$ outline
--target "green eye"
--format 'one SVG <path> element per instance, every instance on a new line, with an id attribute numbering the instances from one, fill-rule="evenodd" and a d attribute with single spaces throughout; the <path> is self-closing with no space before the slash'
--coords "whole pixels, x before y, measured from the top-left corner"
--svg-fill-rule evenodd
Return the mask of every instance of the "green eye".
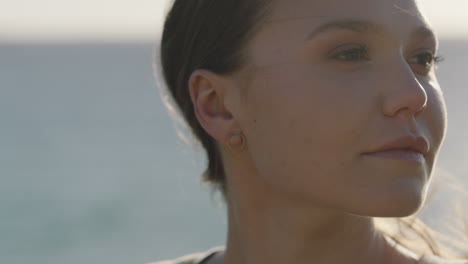
<path id="1" fill-rule="evenodd" d="M 337 54 L 333 56 L 334 59 L 351 62 L 368 61 L 369 59 L 368 53 L 368 49 L 366 46 L 360 45 L 361 46 L 350 47 L 352 48 L 347 48 L 343 50 L 338 52 Z"/>
<path id="2" fill-rule="evenodd" d="M 430 52 L 423 52 L 423 53 L 416 55 L 410 62 L 410 63 L 414 63 L 422 66 L 428 69 L 432 67 L 433 65 L 441 62 L 444 60 L 442 56 L 435 56 Z"/>

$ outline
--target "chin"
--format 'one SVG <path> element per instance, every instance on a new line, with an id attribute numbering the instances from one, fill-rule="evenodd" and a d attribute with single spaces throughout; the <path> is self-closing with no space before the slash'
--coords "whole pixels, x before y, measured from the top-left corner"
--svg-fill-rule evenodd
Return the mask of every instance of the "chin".
<path id="1" fill-rule="evenodd" d="M 414 214 L 420 209 L 422 205 L 422 201 L 414 201 L 408 202 L 408 201 L 403 204 L 391 204 L 386 207 L 388 208 L 384 208 L 375 212 L 374 216 L 377 217 L 390 217 L 395 218 L 406 217 Z"/>
<path id="2" fill-rule="evenodd" d="M 374 217 L 390 217 L 394 218 L 405 217 L 415 214 L 422 206 L 424 204 L 425 196 L 424 188 L 418 188 L 414 186 L 416 188 L 399 188 L 392 190 L 389 188 L 365 197 L 361 196 L 361 200 L 356 202 L 359 203 L 353 208 L 357 210 L 352 210 L 352 213 L 358 215 Z"/>
<path id="3" fill-rule="evenodd" d="M 428 180 L 429 176 L 425 173 L 418 173 L 397 173 L 384 175 L 378 180 L 369 183 L 368 189 L 354 190 L 354 193 L 359 200 L 356 204 L 362 209 L 361 213 L 369 216 L 378 217 L 406 217 L 414 214 L 424 205 L 428 187 Z"/>
<path id="4" fill-rule="evenodd" d="M 370 216 L 379 217 L 395 217 L 397 218 L 402 217 L 406 217 L 415 214 L 422 206 L 424 202 L 424 196 L 421 192 L 405 193 L 400 192 L 396 193 L 390 197 L 386 197 L 385 199 L 380 199 L 373 201 L 377 203 L 375 203 L 369 213 Z"/>

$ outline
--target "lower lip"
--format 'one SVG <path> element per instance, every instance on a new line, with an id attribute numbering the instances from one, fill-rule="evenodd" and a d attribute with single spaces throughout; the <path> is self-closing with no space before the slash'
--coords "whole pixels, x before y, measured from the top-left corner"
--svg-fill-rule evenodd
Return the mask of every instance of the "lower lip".
<path id="1" fill-rule="evenodd" d="M 369 156 L 386 159 L 393 160 L 412 161 L 421 163 L 425 162 L 425 158 L 424 157 L 421 153 L 411 150 L 395 149 L 397 150 L 389 150 L 377 152 L 370 153 L 366 153 L 363 155 Z"/>

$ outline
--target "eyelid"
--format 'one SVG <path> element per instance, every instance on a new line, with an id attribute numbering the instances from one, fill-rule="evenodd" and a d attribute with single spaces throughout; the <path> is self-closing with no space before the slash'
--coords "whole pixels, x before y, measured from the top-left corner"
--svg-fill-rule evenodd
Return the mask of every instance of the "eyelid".
<path id="1" fill-rule="evenodd" d="M 410 57 L 409 61 L 414 62 L 412 63 L 417 63 L 417 57 L 423 55 L 429 55 L 433 58 L 432 59 L 431 65 L 437 64 L 443 60 L 443 57 L 438 55 L 437 53 L 432 50 L 424 49 L 425 50 L 420 50 L 414 55 Z"/>
<path id="2" fill-rule="evenodd" d="M 418 53 L 411 57 L 407 60 L 407 63 L 416 66 L 415 73 L 416 73 L 423 76 L 427 76 L 429 72 L 437 68 L 437 65 L 444 60 L 443 56 L 442 56 L 438 54 L 432 50 L 425 49 L 423 50 L 419 50 L 419 53 Z M 430 55 L 430 59 L 432 60 L 424 65 L 419 62 L 419 60 L 418 56 L 423 56 L 426 55 Z M 421 70 L 421 66 L 423 69 L 425 70 Z"/>
<path id="3" fill-rule="evenodd" d="M 412 52 L 413 55 L 419 55 L 423 53 L 429 53 L 433 55 L 436 54 L 436 51 L 432 49 L 424 48 L 420 48 L 422 49 L 418 49 Z"/>
<path id="4" fill-rule="evenodd" d="M 327 54 L 327 56 L 333 58 L 343 52 L 352 50 L 359 49 L 363 50 L 368 51 L 368 46 L 364 44 L 352 43 L 348 43 L 350 44 L 344 44 L 339 46 L 335 48 Z"/>
<path id="5" fill-rule="evenodd" d="M 369 49 L 368 45 L 362 44 L 352 43 L 354 44 L 350 44 L 342 45 L 337 48 L 333 49 L 329 54 L 328 58 L 334 61 L 341 63 L 351 64 L 362 63 L 366 63 L 370 62 Z"/>

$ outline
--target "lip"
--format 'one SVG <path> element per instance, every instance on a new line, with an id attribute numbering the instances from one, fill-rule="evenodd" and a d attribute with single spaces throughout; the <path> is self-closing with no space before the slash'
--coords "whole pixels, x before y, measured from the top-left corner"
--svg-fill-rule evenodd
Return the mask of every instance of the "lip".
<path id="1" fill-rule="evenodd" d="M 395 160 L 404 160 L 420 162 L 424 162 L 426 157 L 429 152 L 430 147 L 428 141 L 422 136 L 403 136 L 388 141 L 376 147 L 369 151 L 363 153 L 363 155 Z"/>

